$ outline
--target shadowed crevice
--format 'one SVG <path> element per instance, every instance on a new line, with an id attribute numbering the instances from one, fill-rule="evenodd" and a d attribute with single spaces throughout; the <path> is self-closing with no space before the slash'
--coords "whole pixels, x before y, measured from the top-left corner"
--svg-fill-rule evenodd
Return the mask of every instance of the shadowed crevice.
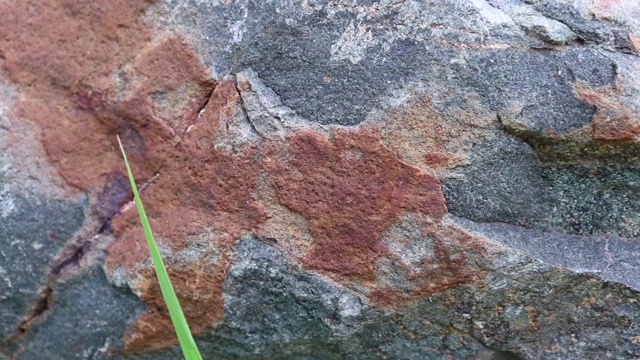
<path id="1" fill-rule="evenodd" d="M 50 307 L 52 301 L 53 289 L 51 286 L 45 286 L 40 292 L 29 315 L 18 326 L 2 345 L 3 348 L 23 338 L 34 321 L 46 314 Z"/>

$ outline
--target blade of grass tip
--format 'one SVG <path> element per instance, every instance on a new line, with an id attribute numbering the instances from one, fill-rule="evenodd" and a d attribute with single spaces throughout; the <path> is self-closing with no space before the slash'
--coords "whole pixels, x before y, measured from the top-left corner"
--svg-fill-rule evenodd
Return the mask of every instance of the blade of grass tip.
<path id="1" fill-rule="evenodd" d="M 118 135 L 117 138 L 124 160 L 128 176 L 133 192 L 134 198 L 154 265 L 162 294 L 166 304 L 183 353 L 186 360 L 202 360 L 201 356 L 192 335 L 170 280 L 151 230 L 129 163 L 123 145 Z"/>

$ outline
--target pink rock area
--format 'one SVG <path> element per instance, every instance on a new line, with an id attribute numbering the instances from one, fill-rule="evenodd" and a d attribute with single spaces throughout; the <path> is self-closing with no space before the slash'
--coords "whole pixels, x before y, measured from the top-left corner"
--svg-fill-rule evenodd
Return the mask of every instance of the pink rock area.
<path id="1" fill-rule="evenodd" d="M 194 332 L 199 334 L 216 322 L 224 321 L 222 290 L 233 246 L 242 235 L 252 233 L 262 236 L 281 235 L 275 240 L 308 270 L 313 270 L 362 292 L 375 305 L 391 307 L 466 282 L 476 281 L 483 273 L 481 261 L 487 249 L 484 241 L 442 221 L 447 211 L 439 179 L 428 171 L 430 165 L 462 162 L 460 152 L 447 153 L 441 146 L 426 154 L 420 168 L 404 161 L 402 155 L 386 146 L 377 127 L 331 128 L 324 132 L 312 127 L 289 128 L 282 141 L 259 138 L 228 147 L 236 135 L 229 124 L 243 114 L 241 95 L 231 80 L 211 80 L 211 74 L 181 35 L 153 30 L 141 20 L 149 1 L 44 1 L 1 2 L 0 10 L 0 56 L 5 73 L 18 87 L 21 100 L 14 111 L 17 116 L 42 128 L 42 141 L 51 162 L 70 186 L 92 194 L 108 194 L 92 198 L 95 210 L 107 203 L 116 210 L 111 222 L 115 237 L 107 249 L 105 268 L 109 274 L 125 274 L 126 282 L 149 307 L 128 333 L 125 347 L 130 351 L 158 349 L 177 343 L 150 262 L 143 235 L 134 206 L 120 208 L 130 197 L 110 199 L 110 189 L 125 171 L 116 144 L 116 134 L 122 136 L 139 184 L 145 184 L 143 198 L 152 226 L 167 259 L 171 277 Z M 401 285 L 386 277 L 390 268 L 406 279 Z M 429 136 L 427 131 L 415 136 Z"/>

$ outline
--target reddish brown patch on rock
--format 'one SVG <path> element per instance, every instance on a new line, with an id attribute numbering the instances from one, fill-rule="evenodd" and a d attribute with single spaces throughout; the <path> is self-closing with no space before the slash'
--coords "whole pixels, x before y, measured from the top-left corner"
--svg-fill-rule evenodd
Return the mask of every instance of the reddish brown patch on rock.
<path id="1" fill-rule="evenodd" d="M 581 83 L 577 83 L 575 88 L 579 98 L 586 103 L 596 106 L 597 110 L 592 119 L 591 134 L 592 138 L 602 140 L 631 140 L 636 138 L 640 133 L 640 122 L 637 116 L 631 113 L 628 107 L 623 103 L 619 92 L 613 88 L 591 89 L 588 85 Z"/>
<path id="2" fill-rule="evenodd" d="M 169 254 L 167 261 L 174 285 L 194 332 L 199 333 L 223 316 L 222 291 L 232 245 L 245 232 L 278 233 L 276 228 L 261 227 L 268 215 L 256 199 L 257 183 L 271 184 L 280 203 L 305 218 L 314 241 L 302 262 L 306 267 L 327 272 L 342 281 L 353 280 L 376 283 L 375 262 L 383 258 L 399 261 L 380 240 L 388 227 L 404 213 L 413 212 L 438 218 L 447 212 L 439 181 L 433 176 L 403 161 L 427 165 L 430 169 L 448 167 L 459 161 L 461 133 L 469 134 L 475 120 L 463 112 L 454 115 L 461 120 L 455 126 L 436 115 L 427 99 L 417 103 L 385 128 L 388 148 L 380 140 L 380 129 L 334 130 L 331 138 L 308 130 L 291 133 L 284 143 L 247 141 L 234 147 L 222 140 L 233 137 L 228 126 L 240 107 L 238 91 L 230 81 L 210 82 L 208 70 L 181 37 L 173 35 L 151 42 L 152 31 L 139 19 L 149 3 L 143 0 L 126 2 L 101 0 L 90 2 L 45 0 L 0 3 L 0 45 L 4 67 L 24 96 L 15 113 L 43 128 L 43 145 L 67 184 L 99 194 L 93 210 L 105 220 L 120 210 L 124 212 L 111 220 L 117 239 L 109 246 L 105 266 L 108 271 L 123 268 L 151 310 L 135 324 L 125 343 L 128 350 L 158 349 L 177 343 L 153 273 L 148 264 L 148 250 L 135 208 L 120 209 L 130 195 L 123 190 L 124 170 L 114 135 L 121 135 L 139 184 L 153 179 L 142 194 L 152 227 L 162 248 Z M 452 244 L 469 245 L 463 236 L 437 228 L 434 254 L 438 268 L 406 269 L 410 281 L 415 284 L 409 294 L 427 294 L 472 278 L 468 259 Z M 205 243 L 214 246 L 218 255 L 207 258 L 180 258 L 193 238 L 211 232 Z M 383 298 L 384 287 L 372 285 L 374 297 Z M 302 222 L 292 216 L 273 223 Z M 394 138 L 395 129 L 404 131 Z"/>
<path id="3" fill-rule="evenodd" d="M 629 114 L 622 113 L 616 109 L 599 109 L 593 117 L 592 120 L 592 130 L 591 134 L 594 139 L 609 140 L 634 140 L 640 133 L 640 124 L 635 119 L 631 119 Z"/>
<path id="4" fill-rule="evenodd" d="M 376 134 L 365 131 L 335 130 L 331 139 L 310 131 L 302 131 L 291 136 L 288 140 L 288 158 L 279 160 L 274 171 L 273 184 L 282 204 L 303 215 L 309 222 L 310 230 L 316 241 L 315 247 L 303 262 L 306 267 L 326 271 L 336 275 L 364 275 L 372 273 L 372 263 L 387 250 L 380 242 L 381 234 L 387 226 L 403 212 L 410 211 L 439 216 L 447 212 L 439 180 L 401 161 L 383 146 Z"/>
<path id="5" fill-rule="evenodd" d="M 102 219 L 109 219 L 129 197 L 122 187 L 124 169 L 114 135 L 120 134 L 140 185 L 159 174 L 142 194 L 155 232 L 163 247 L 178 253 L 188 244 L 188 240 L 215 225 L 215 235 L 210 240 L 220 251 L 219 261 L 206 265 L 211 272 L 198 277 L 203 267 L 199 259 L 173 263 L 169 260 L 174 285 L 196 332 L 201 331 L 222 316 L 221 288 L 228 264 L 227 255 L 234 240 L 243 232 L 251 230 L 264 220 L 264 212 L 251 195 L 261 167 L 254 148 L 236 154 L 216 148 L 208 136 L 220 131 L 221 118 L 238 107 L 238 95 L 232 83 L 211 81 L 209 71 L 183 38 L 173 35 L 163 36 L 151 43 L 152 30 L 140 19 L 150 1 L 85 1 L 43 0 L 43 1 L 0 2 L 0 47 L 5 71 L 16 84 L 23 98 L 14 111 L 18 116 L 38 124 L 42 129 L 45 150 L 65 181 L 71 185 L 97 195 L 94 204 L 95 214 Z M 129 335 L 127 345 L 129 349 L 157 348 L 176 344 L 167 313 L 156 309 L 163 307 L 162 298 L 155 285 L 155 275 L 144 264 L 149 254 L 135 209 L 131 207 L 111 222 L 118 239 L 109 247 L 105 265 L 107 269 L 124 268 L 130 276 L 141 269 L 142 298 L 153 312 L 141 318 L 135 326 L 139 333 Z M 189 137 L 183 139 L 190 126 Z"/>
<path id="6" fill-rule="evenodd" d="M 145 80 L 133 83 L 133 89 L 128 101 L 123 102 L 123 104 L 131 103 L 134 107 L 139 106 L 141 100 L 146 111 L 145 118 L 158 118 L 171 128 L 174 134 L 182 136 L 190 125 L 194 124 L 199 113 L 208 100 L 215 83 L 209 78 L 209 74 L 198 57 L 189 47 L 184 39 L 177 37 L 170 37 L 156 46 L 150 47 L 139 56 L 129 71 L 123 76 L 140 77 Z M 134 110 L 129 108 L 128 112 Z"/>
<path id="7" fill-rule="evenodd" d="M 455 165 L 464 163 L 465 159 L 461 154 L 457 153 L 453 154 L 449 153 L 430 152 L 425 154 L 425 163 L 429 166 L 435 168 L 444 168 L 449 167 Z"/>
<path id="8" fill-rule="evenodd" d="M 443 114 L 435 109 L 430 98 L 426 97 L 421 97 L 404 106 L 392 111 L 387 119 L 383 120 L 379 130 L 383 143 L 401 159 L 430 173 L 439 177 L 443 176 L 449 169 L 465 163 L 466 159 L 465 151 L 471 139 L 481 136 L 481 128 L 493 120 L 491 116 L 481 116 L 484 112 L 479 105 L 475 105 L 472 100 L 469 100 L 469 107 L 477 107 L 471 111 L 465 110 L 459 110 L 449 114 Z"/>
<path id="9" fill-rule="evenodd" d="M 149 39 L 150 31 L 139 19 L 151 2 L 144 0 L 122 1 L 101 0 L 88 2 L 79 1 L 45 0 L 2 2 L 0 6 L 0 45 L 5 59 L 4 66 L 13 81 L 35 87 L 34 91 L 47 91 L 51 86 L 55 87 L 70 88 L 79 84 L 99 85 L 114 68 L 128 59 Z"/>
<path id="10" fill-rule="evenodd" d="M 235 240 L 242 234 L 253 230 L 265 220 L 265 212 L 254 198 L 257 178 L 263 169 L 256 148 L 249 148 L 244 152 L 237 154 L 224 149 L 218 149 L 213 141 L 220 130 L 221 119 L 235 109 L 239 98 L 233 83 L 220 82 L 214 91 L 203 114 L 174 151 L 164 154 L 167 161 L 154 181 L 142 195 L 153 230 L 160 242 L 175 252 L 180 251 L 189 245 L 189 239 L 205 232 L 213 226 L 215 235 L 208 239 L 221 252 L 222 260 L 210 265 L 205 275 L 199 276 L 203 265 L 197 261 L 175 264 L 182 267 L 169 267 L 172 272 L 172 281 L 194 332 L 199 333 L 223 316 L 222 289 L 228 263 L 227 257 Z M 153 310 L 141 318 L 135 326 L 137 332 L 127 337 L 126 348 L 133 351 L 145 348 L 161 348 L 175 343 L 175 337 L 160 293 L 152 273 L 145 273 L 144 277 L 150 280 L 148 289 L 143 289 L 143 299 Z M 142 230 L 135 208 L 130 208 L 126 213 L 114 220 L 113 227 L 119 239 L 110 246 L 106 265 L 109 269 L 120 265 L 132 270 L 149 257 Z"/>
<path id="11" fill-rule="evenodd" d="M 369 297 L 377 306 L 396 306 L 421 297 L 429 296 L 455 286 L 474 281 L 484 274 L 482 263 L 488 259 L 488 248 L 485 240 L 471 235 L 454 226 L 443 224 L 440 219 L 432 219 L 420 214 L 413 214 L 407 218 L 416 228 L 413 234 L 396 229 L 383 240 L 390 252 L 376 266 L 376 272 L 380 284 L 372 287 Z M 388 279 L 389 273 L 397 276 Z"/>
<path id="12" fill-rule="evenodd" d="M 149 41 L 151 32 L 139 19 L 148 5 L 147 1 L 114 2 L 110 1 L 81 2 L 47 0 L 39 1 L 3 2 L 0 6 L 0 45 L 5 55 L 4 67 L 8 76 L 18 84 L 24 99 L 15 111 L 20 116 L 35 122 L 43 128 L 43 143 L 49 156 L 58 167 L 62 176 L 69 184 L 84 189 L 90 188 L 100 175 L 112 171 L 119 160 L 114 148 L 113 135 L 127 126 L 126 119 L 120 118 L 113 113 L 110 103 L 117 95 L 117 88 L 110 76 L 112 72 L 135 55 L 144 44 Z M 104 122 L 96 114 L 108 113 Z"/>
<path id="13" fill-rule="evenodd" d="M 10 78 L 20 85 L 23 98 L 16 110 L 16 114 L 39 124 L 43 130 L 43 143 L 48 154 L 68 183 L 82 189 L 92 188 L 101 175 L 122 167 L 115 145 L 115 133 L 125 134 L 129 144 L 137 142 L 141 151 L 133 152 L 133 157 L 145 158 L 144 168 L 138 170 L 138 177 L 147 178 L 153 175 L 164 161 L 156 154 L 164 152 L 165 143 L 192 122 L 208 98 L 214 84 L 210 82 L 208 70 L 189 48 L 184 40 L 174 36 L 149 47 L 152 31 L 139 19 L 150 2 L 141 0 L 125 2 L 111 1 L 81 2 L 46 0 L 45 1 L 3 2 L 0 6 L 0 46 L 5 56 L 4 67 Z M 164 111 L 167 106 L 171 106 L 171 112 Z M 133 61 L 133 66 L 124 66 Z"/>
<path id="14" fill-rule="evenodd" d="M 585 2 L 586 9 L 585 14 L 590 13 L 597 18 L 600 19 L 617 22 L 622 24 L 627 23 L 631 20 L 640 8 L 636 1 L 614 0 L 594 0 L 596 1 Z"/>
<path id="15" fill-rule="evenodd" d="M 226 277 L 226 270 L 229 265 L 229 258 L 226 257 L 215 264 L 196 262 L 178 268 L 170 267 L 168 271 L 173 285 L 176 289 L 179 300 L 192 332 L 196 334 L 201 333 L 211 326 L 214 321 L 222 318 L 224 314 L 222 300 L 223 284 Z M 125 351 L 135 352 L 164 349 L 167 345 L 177 343 L 177 337 L 157 281 L 150 281 L 144 285 L 142 299 L 148 306 L 148 310 L 136 322 L 133 326 L 133 331 L 128 332 L 125 339 Z M 152 269 L 148 269 L 142 273 L 145 279 L 155 279 L 155 273 Z"/>

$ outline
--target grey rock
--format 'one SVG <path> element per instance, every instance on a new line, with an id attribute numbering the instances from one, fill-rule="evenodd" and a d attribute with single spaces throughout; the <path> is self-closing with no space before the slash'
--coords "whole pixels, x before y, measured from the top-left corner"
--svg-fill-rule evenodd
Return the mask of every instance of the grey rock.
<path id="1" fill-rule="evenodd" d="M 544 41 L 548 42 L 555 45 L 563 45 L 574 40 L 576 38 L 576 34 L 567 26 L 559 22 L 547 19 L 546 17 L 535 16 L 522 16 L 517 23 L 529 34 L 539 38 Z"/>
<path id="2" fill-rule="evenodd" d="M 640 219 L 637 214 L 639 207 L 638 202 L 640 198 L 637 191 L 638 176 L 637 165 L 626 166 L 609 161 L 609 164 L 598 163 L 590 165 L 575 165 L 571 166 L 551 165 L 543 167 L 543 174 L 549 184 L 548 195 L 550 203 L 548 220 L 543 224 L 542 228 L 563 229 L 571 233 L 584 234 L 617 234 L 622 236 L 633 237 L 640 235 Z"/>
<path id="3" fill-rule="evenodd" d="M 579 275 L 565 269 L 554 267 L 511 255 L 501 261 L 496 261 L 492 273 L 485 278 L 485 284 L 478 287 L 463 286 L 434 299 L 447 320 L 457 328 L 470 333 L 488 346 L 511 352 L 520 358 L 543 359 L 587 359 L 608 358 L 623 359 L 637 356 L 640 348 L 631 341 L 638 333 L 636 292 L 621 285 L 604 282 L 589 275 Z M 421 304 L 427 305 L 428 300 L 422 300 Z"/>
<path id="4" fill-rule="evenodd" d="M 15 359 L 33 360 L 38 359 L 108 359 L 113 357 L 113 352 L 120 352 L 125 330 L 129 323 L 136 319 L 145 308 L 139 299 L 125 289 L 118 289 L 109 284 L 101 268 L 96 266 L 84 270 L 84 273 L 56 285 L 50 304 L 50 310 L 31 326 L 27 335 L 20 343 L 20 348 L 14 353 Z"/>
<path id="5" fill-rule="evenodd" d="M 4 340 L 18 330 L 18 325 L 27 318 L 41 290 L 45 285 L 52 261 L 83 223 L 85 204 L 70 203 L 66 201 L 41 199 L 36 201 L 8 191 L 3 193 L 0 198 L 0 260 L 0 338 Z"/>
<path id="6" fill-rule="evenodd" d="M 305 119 L 326 124 L 356 125 L 362 121 L 389 87 L 397 86 L 417 77 L 431 77 L 432 71 L 454 59 L 459 51 L 432 41 L 435 37 L 443 42 L 474 46 L 499 40 L 485 37 L 486 25 L 475 6 L 455 1 L 406 1 L 397 6 L 393 3 L 344 4 L 322 1 L 306 5 L 296 1 L 247 1 L 231 4 L 186 2 L 183 6 L 170 9 L 170 22 L 214 40 L 202 44 L 201 49 L 218 76 L 251 69 L 281 98 L 283 103 Z"/>
<path id="7" fill-rule="evenodd" d="M 284 137 L 284 132 L 285 122 L 289 122 L 295 119 L 296 115 L 292 110 L 283 105 L 279 97 L 269 88 L 264 85 L 255 72 L 249 69 L 237 74 L 237 80 L 239 84 L 239 88 L 248 120 L 259 135 L 270 140 L 282 140 Z"/>
<path id="8" fill-rule="evenodd" d="M 240 359 L 628 359 L 640 357 L 640 245 L 639 147 L 636 140 L 597 140 L 590 135 L 595 115 L 605 110 L 620 113 L 633 133 L 640 107 L 637 46 L 633 40 L 640 30 L 635 14 L 597 15 L 594 2 L 553 0 L 383 0 L 263 0 L 220 1 L 170 0 L 151 6 L 145 15 L 160 31 L 186 33 L 215 78 L 234 81 L 242 101 L 226 119 L 227 132 L 217 131 L 216 149 L 253 142 L 251 149 L 287 145 L 287 136 L 296 130 L 341 129 L 373 131 L 415 101 L 432 124 L 420 124 L 420 113 L 407 122 L 412 141 L 420 146 L 420 135 L 435 144 L 434 159 L 444 159 L 442 169 L 432 170 L 425 160 L 428 145 L 411 160 L 394 153 L 405 162 L 440 179 L 449 213 L 444 221 L 475 236 L 478 245 L 455 255 L 472 259 L 480 274 L 467 282 L 390 305 L 375 305 L 367 291 L 338 275 L 308 271 L 290 254 L 298 239 L 261 239 L 247 230 L 241 238 L 223 240 L 237 242 L 228 254 L 209 246 L 218 238 L 193 234 L 200 240 L 172 253 L 175 266 L 202 258 L 205 267 L 231 257 L 223 288 L 224 317 L 195 338 L 205 358 Z M 52 199 L 43 195 L 24 197 L 7 185 L 29 179 L 48 187 L 37 161 L 22 176 L 0 180 L 0 357 L 23 359 L 180 359 L 179 347 L 141 353 L 124 353 L 123 335 L 145 307 L 131 291 L 117 286 L 127 284 L 125 270 L 114 270 L 109 284 L 101 269 L 101 257 L 95 256 L 79 273 L 64 279 L 49 276 L 52 260 L 69 245 L 73 234 L 84 224 L 87 203 Z M 420 223 L 407 221 L 394 224 L 381 240 L 397 259 L 372 259 L 376 273 L 367 281 L 401 290 L 414 286 L 401 264 L 415 268 L 439 250 Z M 125 178 L 113 174 L 87 221 L 109 222 L 127 200 Z M 269 174 L 261 174 L 258 201 L 271 206 L 265 215 L 275 220 L 274 211 L 287 211 L 270 192 Z M 9 339 L 28 316 L 35 315 L 24 334 Z M 0 139 L 8 138 L 15 129 L 0 125 Z M 23 136 L 37 139 L 45 129 L 37 129 Z M 2 82 L 0 90 L 9 97 L 13 91 Z M 452 130 L 473 128 L 464 137 Z M 2 115 L 10 113 L 8 104 L 1 103 Z M 453 152 L 457 155 L 453 165 L 445 164 Z M 19 161 L 7 155 L 1 165 Z M 579 94 L 577 84 L 593 92 Z M 278 234 L 309 230 L 308 218 L 304 228 Z"/>
<path id="9" fill-rule="evenodd" d="M 521 15 L 518 20 L 518 24 L 529 34 L 549 43 L 556 45 L 562 45 L 571 42 L 576 38 L 576 34 L 571 31 L 567 26 L 561 23 L 541 16 L 531 15 Z"/>
<path id="10" fill-rule="evenodd" d="M 544 216 L 545 209 L 543 199 L 545 184 L 540 171 L 537 158 L 534 151 L 524 142 L 504 134 L 497 133 L 495 137 L 478 144 L 472 150 L 473 156 L 467 165 L 456 170 L 457 176 L 443 181 L 443 188 L 449 211 L 453 214 L 479 222 L 503 222 L 524 225 L 537 221 Z"/>
<path id="11" fill-rule="evenodd" d="M 475 223 L 465 219 L 452 217 L 454 222 L 464 228 L 491 239 L 525 254 L 530 257 L 552 265 L 569 269 L 576 273 L 584 273 L 596 276 L 606 281 L 622 283 L 635 290 L 640 292 L 640 281 L 632 272 L 638 265 L 637 255 L 640 251 L 640 242 L 635 238 L 623 238 L 616 236 L 607 236 L 595 237 L 572 235 L 560 232 L 528 230 L 521 227 L 502 223 Z"/>
<path id="12" fill-rule="evenodd" d="M 506 49 L 508 50 L 477 52 L 471 56 L 467 65 L 460 70 L 462 75 L 476 92 L 486 98 L 487 105 L 501 116 L 529 129 L 540 131 L 547 129 L 565 133 L 588 125 L 595 111 L 594 107 L 579 100 L 576 96 L 572 83 L 578 81 L 584 82 L 594 87 L 603 87 L 613 83 L 615 72 L 615 64 L 609 58 L 597 51 L 585 49 L 573 49 L 558 53 L 551 51 L 527 51 Z"/>
<path id="13" fill-rule="evenodd" d="M 365 298 L 322 277 L 303 270 L 272 244 L 256 238 L 249 237 L 242 240 L 236 247 L 236 253 L 225 288 L 225 322 L 215 327 L 211 333 L 198 337 L 197 341 L 201 351 L 209 357 L 232 359 L 362 359 L 386 357 L 408 359 L 439 359 L 447 355 L 465 359 L 494 359 L 500 356 L 513 356 L 508 352 L 488 348 L 471 335 L 432 321 L 424 309 L 409 308 L 398 311 L 386 312 L 367 306 Z M 172 359 L 179 354 L 179 349 L 170 349 L 152 356 L 142 355 L 127 356 L 126 359 Z M 430 302 L 428 308 L 434 308 L 435 304 Z"/>
<path id="14" fill-rule="evenodd" d="M 616 34 L 618 29 L 615 25 L 611 26 L 602 21 L 594 20 L 585 16 L 578 2 L 568 2 L 560 0 L 533 0 L 528 2 L 531 6 L 544 15 L 566 25 L 584 40 L 614 47 L 616 46 Z"/>
<path id="15" fill-rule="evenodd" d="M 526 107 L 525 117 L 535 117 L 534 121 L 562 131 L 571 130 L 585 124 L 593 113 L 594 109 L 575 98 L 570 82 L 578 80 L 605 85 L 611 83 L 614 74 L 612 61 L 592 50 L 578 48 L 559 53 L 516 50 L 531 43 L 523 36 L 512 37 L 519 32 L 514 22 L 507 14 L 483 1 L 470 4 L 453 1 L 425 2 L 406 1 L 398 5 L 382 4 L 374 12 L 372 4 L 353 5 L 319 1 L 305 7 L 297 2 L 249 2 L 230 5 L 185 3 L 183 7 L 171 8 L 172 21 L 216 41 L 203 44 L 201 48 L 220 76 L 251 69 L 282 99 L 282 103 L 304 118 L 312 121 L 352 125 L 360 123 L 371 109 L 376 108 L 387 90 L 416 78 L 452 85 L 451 78 L 468 79 L 467 83 L 455 83 L 459 87 L 487 96 L 489 105 L 497 111 L 504 111 L 520 104 L 518 112 Z M 535 3 L 529 10 L 546 16 L 546 36 L 558 36 L 568 28 L 549 15 L 552 4 Z M 459 56 L 470 57 L 468 66 L 458 69 L 451 65 Z M 562 10 L 579 20 L 571 7 Z M 484 50 L 493 48 L 515 48 L 511 50 Z M 227 24 L 227 31 L 214 24 Z M 445 74 L 441 72 L 442 67 L 449 68 Z M 503 35 L 507 28 L 512 36 Z M 477 49 L 468 53 L 465 48 Z"/>
<path id="16" fill-rule="evenodd" d="M 607 143 L 571 141 L 549 141 L 533 136 L 513 136 L 498 134 L 473 148 L 471 164 L 457 169 L 456 176 L 444 181 L 443 186 L 450 210 L 453 214 L 480 222 L 502 222 L 544 230 L 552 230 L 581 235 L 615 235 L 635 238 L 640 235 L 639 198 L 637 186 L 640 182 L 638 175 L 638 147 L 629 143 Z"/>
<path id="17" fill-rule="evenodd" d="M 368 306 L 359 295 L 336 285 L 317 275 L 304 271 L 271 243 L 254 238 L 245 238 L 237 246 L 230 277 L 225 285 L 225 322 L 215 327 L 211 333 L 198 337 L 197 341 L 204 354 L 210 357 L 234 359 L 278 358 L 283 359 L 355 359 L 368 358 L 439 359 L 450 357 L 464 359 L 592 359 L 603 358 L 623 359 L 640 355 L 640 346 L 632 344 L 631 339 L 639 335 L 640 305 L 636 300 L 638 293 L 622 285 L 600 280 L 590 274 L 580 274 L 569 268 L 555 266 L 509 251 L 493 259 L 485 277 L 477 284 L 459 286 L 403 306 L 385 311 Z M 523 242 L 513 237 L 518 231 L 480 224 L 466 224 L 471 228 L 510 242 L 513 247 Z M 170 349 L 154 355 L 136 355 L 124 357 L 128 359 L 169 359 L 179 356 L 179 349 Z M 553 263 L 553 257 L 534 253 L 536 243 L 532 243 L 530 254 Z"/>
<path id="18" fill-rule="evenodd" d="M 489 3 L 502 11 L 529 35 L 537 38 L 545 42 L 555 45 L 563 45 L 576 39 L 576 34 L 566 25 L 560 22 L 545 16 L 537 11 L 530 5 L 520 1 L 500 0 L 491 0 Z"/>

